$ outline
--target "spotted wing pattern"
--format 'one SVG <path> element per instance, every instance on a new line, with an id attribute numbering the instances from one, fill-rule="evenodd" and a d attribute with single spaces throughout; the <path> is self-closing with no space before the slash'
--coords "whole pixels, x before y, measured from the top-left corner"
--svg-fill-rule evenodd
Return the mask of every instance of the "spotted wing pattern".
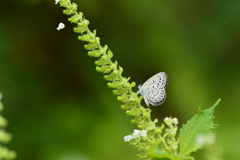
<path id="1" fill-rule="evenodd" d="M 140 94 L 144 97 L 145 102 L 149 108 L 149 104 L 151 104 L 153 106 L 161 105 L 165 100 L 166 98 L 166 93 L 165 89 L 168 83 L 168 78 L 166 73 L 164 72 L 159 72 L 150 78 L 141 86 L 139 86 L 139 90 Z"/>

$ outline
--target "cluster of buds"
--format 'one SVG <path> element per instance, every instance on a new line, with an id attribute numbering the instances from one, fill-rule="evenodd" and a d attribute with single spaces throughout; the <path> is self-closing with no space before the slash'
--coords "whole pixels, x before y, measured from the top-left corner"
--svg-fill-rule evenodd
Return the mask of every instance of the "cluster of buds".
<path id="1" fill-rule="evenodd" d="M 127 142 L 132 141 L 130 140 L 138 138 L 142 137 L 146 137 L 147 136 L 147 132 L 144 130 L 140 130 L 134 129 L 134 132 L 130 135 L 128 135 L 124 137 L 124 141 Z"/>
<path id="2" fill-rule="evenodd" d="M 178 144 L 179 144 L 178 140 L 175 139 L 177 133 L 178 127 L 177 129 L 178 119 L 176 118 L 166 117 L 164 120 L 165 125 L 166 123 L 166 128 L 162 130 L 164 134 L 162 138 L 161 139 L 163 145 L 162 149 L 166 151 L 172 152 L 176 152 L 178 148 Z M 130 142 L 134 144 L 138 144 L 134 142 L 142 143 L 141 142 L 141 140 L 146 140 L 150 138 L 150 139 L 152 138 L 148 137 L 147 132 L 146 130 L 140 130 L 134 129 L 134 132 L 131 134 L 124 137 L 124 141 L 126 142 Z M 161 133 L 159 133 L 160 138 L 161 137 Z M 130 140 L 134 140 L 132 141 Z"/>
<path id="3" fill-rule="evenodd" d="M 163 137 L 165 139 L 168 146 L 166 149 L 166 150 L 171 151 L 176 151 L 178 147 L 179 142 L 177 141 L 175 137 L 177 133 L 178 127 L 177 128 L 178 120 L 177 118 L 166 117 L 164 120 L 164 122 L 167 126 L 168 128 L 165 129 L 165 133 Z"/>

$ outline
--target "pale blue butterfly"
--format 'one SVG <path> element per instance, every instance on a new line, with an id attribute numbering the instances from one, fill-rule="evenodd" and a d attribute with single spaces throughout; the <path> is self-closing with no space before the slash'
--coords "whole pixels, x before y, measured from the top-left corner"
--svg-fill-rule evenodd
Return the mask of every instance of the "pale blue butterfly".
<path id="1" fill-rule="evenodd" d="M 146 81 L 143 85 L 139 85 L 139 90 L 140 94 L 144 97 L 144 100 L 148 108 L 150 103 L 153 106 L 161 105 L 165 101 L 166 97 L 166 93 L 165 89 L 168 83 L 168 77 L 166 73 L 164 72 L 160 72 L 154 75 Z"/>

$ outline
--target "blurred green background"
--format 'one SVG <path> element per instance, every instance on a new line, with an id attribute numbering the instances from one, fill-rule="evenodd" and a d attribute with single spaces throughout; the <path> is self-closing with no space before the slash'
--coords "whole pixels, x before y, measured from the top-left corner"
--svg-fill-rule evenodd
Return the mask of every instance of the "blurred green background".
<path id="1" fill-rule="evenodd" d="M 94 58 L 89 57 L 83 47 L 84 43 L 77 40 L 78 35 L 72 32 L 74 25 L 67 21 L 68 16 L 62 14 L 62 9 L 52 0 L 9 0 L 0 2 L 1 9 L 0 14 L 0 90 L 3 94 L 3 101 L 5 108 L 3 115 L 9 122 L 7 129 L 13 136 L 13 140 L 8 144 L 8 148 L 17 151 L 19 160 L 136 160 L 136 150 L 123 141 L 123 137 L 133 131 L 136 126 L 130 123 L 131 117 L 126 116 L 125 112 L 121 110 L 120 104 L 110 89 L 106 87 L 106 81 L 102 78 L 102 74 L 95 71 Z M 89 21 L 91 30 L 97 29 L 97 34 L 101 39 L 102 45 L 107 44 L 115 54 L 113 60 L 117 60 L 124 70 L 123 76 L 129 77 L 138 84 L 142 83 L 157 72 L 164 71 L 169 75 L 169 84 L 167 88 L 167 99 L 163 105 L 156 107 L 152 107 L 152 117 L 161 120 L 168 116 L 176 117 L 180 120 L 179 128 L 198 111 L 199 106 L 205 109 L 213 105 L 218 98 L 223 99 L 216 109 L 214 122 L 220 124 L 215 131 L 217 138 L 217 143 L 223 150 L 225 159 L 239 159 L 240 141 L 238 137 L 240 133 L 239 123 L 240 85 L 240 0 L 210 1 L 205 0 L 197 1 L 130 0 L 115 1 L 111 0 L 74 0 Z M 60 31 L 55 30 L 60 22 L 66 23 L 66 28 Z M 201 159 L 201 151 L 195 154 L 196 159 Z"/>

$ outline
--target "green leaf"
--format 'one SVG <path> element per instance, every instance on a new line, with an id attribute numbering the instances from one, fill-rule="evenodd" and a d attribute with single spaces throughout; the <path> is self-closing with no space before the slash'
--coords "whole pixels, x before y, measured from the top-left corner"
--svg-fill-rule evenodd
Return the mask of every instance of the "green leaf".
<path id="1" fill-rule="evenodd" d="M 152 160 L 193 160 L 194 158 L 189 156 L 177 155 L 166 152 L 159 149 L 157 149 L 153 152 L 148 154 L 148 155 L 151 159 Z"/>
<path id="2" fill-rule="evenodd" d="M 215 103 L 212 107 L 203 111 L 200 108 L 198 114 L 191 118 L 190 121 L 188 121 L 186 125 L 183 125 L 183 127 L 180 131 L 179 139 L 180 147 L 180 155 L 189 155 L 191 152 L 196 151 L 196 150 L 201 148 L 201 146 L 200 145 L 196 143 L 196 138 L 200 135 L 206 135 L 211 133 L 211 132 L 216 126 L 213 122 L 213 113 L 215 108 L 218 104 L 220 101 L 220 99 L 215 102 Z"/>

